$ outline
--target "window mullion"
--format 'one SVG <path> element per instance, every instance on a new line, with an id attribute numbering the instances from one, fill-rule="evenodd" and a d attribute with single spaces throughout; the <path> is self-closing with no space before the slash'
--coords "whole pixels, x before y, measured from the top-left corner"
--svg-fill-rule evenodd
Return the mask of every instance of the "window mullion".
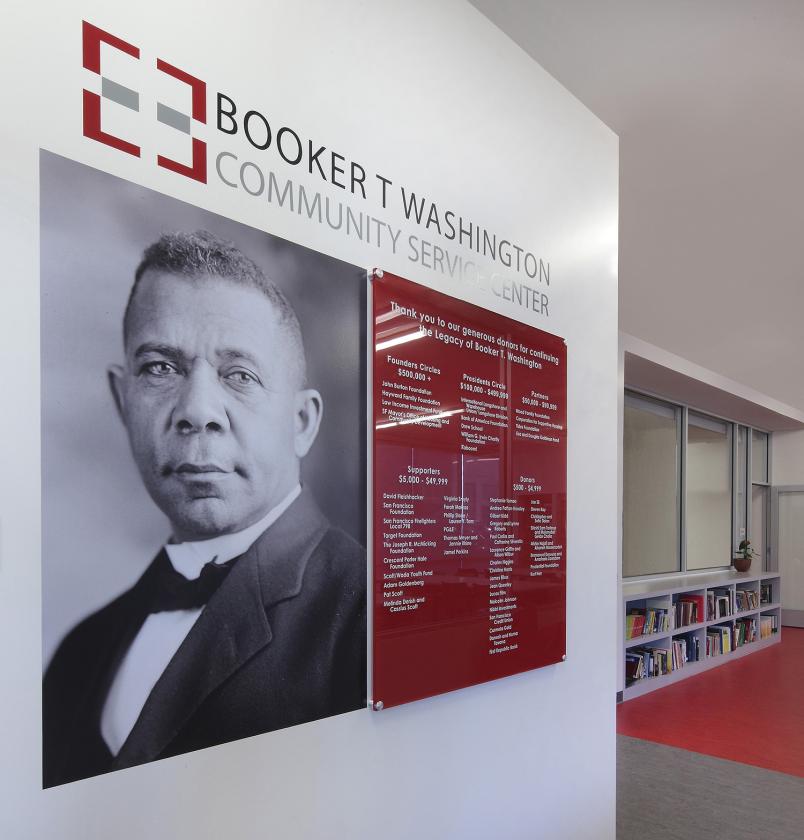
<path id="1" fill-rule="evenodd" d="M 748 441 L 746 457 L 746 538 L 753 546 L 754 538 L 752 526 L 753 512 L 753 428 L 748 427 L 746 432 Z"/>
<path id="2" fill-rule="evenodd" d="M 679 503 L 679 539 L 680 569 L 682 573 L 687 571 L 687 540 L 686 511 L 687 457 L 688 419 L 688 408 L 684 405 L 681 409 L 680 440 L 679 477 L 680 498 Z"/>
<path id="3" fill-rule="evenodd" d="M 739 487 L 739 428 L 737 424 L 732 424 L 732 530 L 732 553 L 735 554 L 740 540 L 738 532 L 739 524 L 739 495 L 738 491 Z"/>

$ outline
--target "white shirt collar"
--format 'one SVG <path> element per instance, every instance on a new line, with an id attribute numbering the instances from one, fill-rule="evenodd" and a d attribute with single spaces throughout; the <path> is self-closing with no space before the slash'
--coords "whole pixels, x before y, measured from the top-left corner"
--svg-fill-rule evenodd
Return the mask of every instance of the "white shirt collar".
<path id="1" fill-rule="evenodd" d="M 204 565 L 212 561 L 221 564 L 225 563 L 244 553 L 264 531 L 276 521 L 300 494 L 302 488 L 298 483 L 286 497 L 260 520 L 242 531 L 223 535 L 206 540 L 165 545 L 165 549 L 175 570 L 191 581 L 198 578 Z"/>

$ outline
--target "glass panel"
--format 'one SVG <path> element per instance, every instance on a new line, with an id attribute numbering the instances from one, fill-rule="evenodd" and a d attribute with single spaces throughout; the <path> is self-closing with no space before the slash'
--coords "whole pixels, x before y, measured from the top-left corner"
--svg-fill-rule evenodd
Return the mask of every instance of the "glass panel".
<path id="1" fill-rule="evenodd" d="M 623 462 L 623 577 L 673 572 L 680 570 L 679 533 L 679 410 L 671 406 L 628 394 L 625 400 Z"/>
<path id="2" fill-rule="evenodd" d="M 731 447 L 731 424 L 694 414 L 690 411 L 688 424 L 686 505 L 687 527 L 687 570 L 727 566 L 731 563 L 732 470 Z"/>
<path id="3" fill-rule="evenodd" d="M 748 429 L 744 426 L 738 426 L 737 448 L 736 499 L 735 503 L 736 507 L 735 512 L 736 516 L 735 549 L 746 536 L 747 518 L 747 502 L 746 489 L 748 484 L 747 467 L 748 439 Z"/>
<path id="4" fill-rule="evenodd" d="M 752 482 L 768 483 L 768 434 L 754 430 L 752 432 Z"/>
<path id="5" fill-rule="evenodd" d="M 750 539 L 755 555 L 751 571 L 760 571 L 766 569 L 767 543 L 768 487 L 753 485 L 752 490 L 752 506 Z"/>
<path id="6" fill-rule="evenodd" d="M 779 572 L 783 576 L 782 605 L 784 609 L 804 610 L 804 492 L 779 492 L 779 539 L 778 546 Z"/>

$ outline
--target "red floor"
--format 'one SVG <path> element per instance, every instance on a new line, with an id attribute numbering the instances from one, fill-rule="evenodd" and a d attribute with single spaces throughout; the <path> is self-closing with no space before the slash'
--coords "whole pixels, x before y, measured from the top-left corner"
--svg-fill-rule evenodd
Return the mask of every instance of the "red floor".
<path id="1" fill-rule="evenodd" d="M 794 775 L 804 778 L 804 630 L 784 627 L 779 644 L 641 697 L 619 704 L 617 722 L 618 733 Z"/>

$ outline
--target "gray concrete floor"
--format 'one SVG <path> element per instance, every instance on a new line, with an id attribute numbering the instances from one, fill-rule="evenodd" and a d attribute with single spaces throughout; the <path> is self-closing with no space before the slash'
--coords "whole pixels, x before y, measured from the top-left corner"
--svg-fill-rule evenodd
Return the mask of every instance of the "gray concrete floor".
<path id="1" fill-rule="evenodd" d="M 802 840 L 804 836 L 804 779 L 625 736 L 618 736 L 617 773 L 617 840 Z"/>

